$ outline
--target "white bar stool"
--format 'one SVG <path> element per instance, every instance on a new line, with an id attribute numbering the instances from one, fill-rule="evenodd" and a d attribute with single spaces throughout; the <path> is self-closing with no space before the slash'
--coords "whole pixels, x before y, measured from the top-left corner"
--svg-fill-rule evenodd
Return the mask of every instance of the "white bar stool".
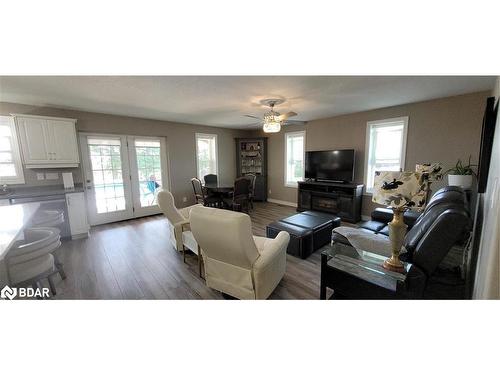
<path id="1" fill-rule="evenodd" d="M 34 288 L 41 287 L 40 281 L 46 277 L 48 280 L 52 295 L 56 295 L 56 289 L 51 277 L 59 271 L 55 264 L 54 258 L 52 254 L 61 244 L 60 239 L 60 235 L 54 230 L 50 228 L 34 228 L 25 230 L 25 239 L 21 241 L 17 241 L 9 252 L 7 258 L 8 272 L 10 281 L 13 286 L 32 285 Z"/>
<path id="2" fill-rule="evenodd" d="M 56 232 L 59 236 L 61 232 L 60 228 L 56 228 L 64 223 L 64 211 L 56 210 L 39 210 L 31 222 L 30 228 L 49 228 Z M 60 275 L 63 280 L 66 279 L 66 274 L 65 274 L 62 262 L 60 262 L 55 252 L 53 255 L 56 266 Z M 48 280 L 51 282 L 53 280 Z"/>
<path id="3" fill-rule="evenodd" d="M 31 226 L 32 228 L 45 227 L 58 227 L 64 223 L 64 212 L 57 210 L 40 210 L 32 220 Z M 60 228 L 57 228 L 59 231 L 60 233 Z"/>

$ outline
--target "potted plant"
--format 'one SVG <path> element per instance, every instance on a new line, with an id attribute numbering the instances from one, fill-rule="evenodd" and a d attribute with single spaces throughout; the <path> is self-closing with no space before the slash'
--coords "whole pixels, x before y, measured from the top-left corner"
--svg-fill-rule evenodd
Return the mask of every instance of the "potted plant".
<path id="1" fill-rule="evenodd" d="M 473 169 L 476 165 L 471 163 L 471 156 L 469 156 L 468 163 L 467 165 L 464 165 L 462 161 L 459 159 L 454 167 L 445 172 L 448 174 L 448 184 L 452 186 L 459 186 L 465 189 L 470 189 L 472 186 L 473 178 L 476 174 Z"/>

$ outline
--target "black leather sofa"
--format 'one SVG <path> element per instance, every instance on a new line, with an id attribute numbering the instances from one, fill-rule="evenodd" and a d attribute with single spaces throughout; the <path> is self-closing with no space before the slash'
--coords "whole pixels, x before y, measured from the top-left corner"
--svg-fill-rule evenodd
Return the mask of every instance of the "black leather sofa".
<path id="1" fill-rule="evenodd" d="M 359 227 L 370 231 L 388 236 L 389 234 L 388 228 L 388 224 L 393 218 L 393 213 L 392 209 L 388 208 L 376 208 L 371 214 L 371 220 L 361 223 Z M 412 227 L 420 215 L 420 213 L 415 211 L 406 211 L 404 214 L 404 221 L 408 226 L 408 231 Z"/>
<path id="2" fill-rule="evenodd" d="M 378 234 L 389 235 L 388 223 L 392 221 L 393 217 L 392 209 L 388 208 L 376 208 L 371 214 L 371 220 L 365 221 L 358 225 L 358 227 Z M 429 202 L 429 205 L 445 201 L 455 201 L 459 203 L 464 199 L 463 191 L 460 187 L 452 186 L 446 186 L 435 193 Z M 421 213 L 416 211 L 406 211 L 404 214 L 404 221 L 408 226 L 408 231 L 410 230 L 421 215 Z M 468 207 L 466 203 L 466 208 Z"/>
<path id="3" fill-rule="evenodd" d="M 380 296 L 391 298 L 447 298 L 446 293 L 441 295 L 428 287 L 436 281 L 434 277 L 440 264 L 455 243 L 462 242 L 470 230 L 472 223 L 470 216 L 466 194 L 460 187 L 446 186 L 435 193 L 422 213 L 413 223 L 412 227 L 407 232 L 403 245 L 406 250 L 400 257 L 403 261 L 410 263 L 405 282 L 398 286 L 397 292 L 380 290 Z M 334 232 L 332 236 L 332 241 L 350 245 L 348 239 Z M 353 281 L 352 288 L 348 293 L 350 298 L 362 298 L 357 295 L 357 289 L 360 285 Z M 457 298 L 455 294 L 452 298 Z"/>

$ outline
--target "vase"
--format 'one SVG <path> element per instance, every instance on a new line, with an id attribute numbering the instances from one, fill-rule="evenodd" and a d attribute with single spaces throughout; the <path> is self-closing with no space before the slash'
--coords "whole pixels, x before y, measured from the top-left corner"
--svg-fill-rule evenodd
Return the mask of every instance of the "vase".
<path id="1" fill-rule="evenodd" d="M 451 186 L 459 186 L 463 188 L 464 189 L 470 189 L 472 186 L 472 175 L 455 175 L 449 174 L 448 177 L 448 184 Z"/>
<path id="2" fill-rule="evenodd" d="M 399 260 L 399 256 L 404 240 L 406 234 L 407 226 L 404 222 L 403 213 L 404 215 L 404 208 L 398 208 L 393 207 L 393 220 L 388 224 L 389 228 L 389 237 L 391 244 L 392 256 L 384 261 L 383 267 L 389 270 L 399 272 L 404 272 L 404 267 L 403 263 Z"/>

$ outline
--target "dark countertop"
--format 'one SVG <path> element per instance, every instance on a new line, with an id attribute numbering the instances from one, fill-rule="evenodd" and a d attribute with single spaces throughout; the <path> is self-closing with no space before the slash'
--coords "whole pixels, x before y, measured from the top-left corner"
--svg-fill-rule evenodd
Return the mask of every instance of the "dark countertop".
<path id="1" fill-rule="evenodd" d="M 17 199 L 22 198 L 41 197 L 55 195 L 63 195 L 69 193 L 82 192 L 84 191 L 83 184 L 75 184 L 74 189 L 65 189 L 63 185 L 36 186 L 26 187 L 17 187 L 12 189 L 9 193 L 5 194 L 0 194 L 0 199 Z"/>

